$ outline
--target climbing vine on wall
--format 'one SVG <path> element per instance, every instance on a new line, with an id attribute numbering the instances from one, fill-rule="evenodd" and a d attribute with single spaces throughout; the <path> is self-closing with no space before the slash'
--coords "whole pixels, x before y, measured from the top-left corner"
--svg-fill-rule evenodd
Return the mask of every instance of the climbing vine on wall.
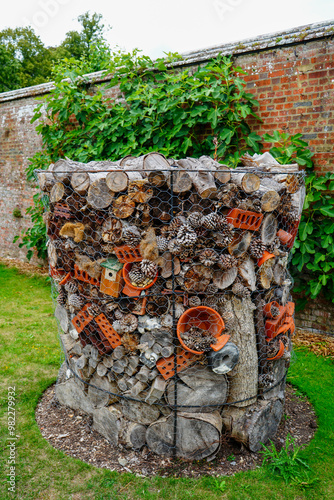
<path id="1" fill-rule="evenodd" d="M 54 90 L 37 106 L 33 120 L 37 122 L 37 130 L 42 136 L 44 149 L 34 155 L 27 170 L 27 178 L 33 181 L 35 168 L 47 168 L 49 164 L 65 156 L 73 160 L 85 162 L 92 160 L 118 159 L 129 154 L 136 156 L 151 151 L 159 151 L 170 157 L 198 156 L 205 154 L 217 157 L 220 161 L 233 167 L 237 165 L 240 155 L 247 151 L 251 154 L 261 151 L 261 137 L 250 130 L 247 120 L 251 116 L 258 118 L 254 110 L 258 104 L 251 94 L 246 92 L 245 83 L 240 75 L 246 74 L 242 69 L 234 66 L 231 58 L 219 57 L 196 69 L 178 66 L 179 58 L 178 54 L 169 54 L 166 58 L 154 61 L 135 50 L 130 54 L 115 53 L 110 64 L 109 72 L 112 76 L 109 84 L 94 86 L 83 74 L 84 68 L 63 63 L 56 68 Z M 297 288 L 313 298 L 323 289 L 332 293 L 334 289 L 332 243 L 333 200 L 329 193 L 333 188 L 334 175 L 316 176 L 312 171 L 312 154 L 299 134 L 292 136 L 275 132 L 271 136 L 267 134 L 262 139 L 272 144 L 271 152 L 281 164 L 296 162 L 308 169 L 306 203 L 292 262 Z M 45 235 L 40 198 L 36 195 L 34 207 L 29 210 L 34 226 L 23 234 L 20 246 L 28 247 L 28 259 L 32 256 L 34 247 L 41 258 L 46 256 Z M 118 86 L 119 94 L 114 97 L 108 97 L 107 88 Z"/>
<path id="2" fill-rule="evenodd" d="M 240 155 L 247 151 L 252 154 L 260 151 L 260 137 L 249 129 L 246 119 L 250 116 L 257 117 L 253 109 L 259 104 L 251 94 L 245 91 L 245 83 L 239 75 L 246 74 L 241 68 L 233 66 L 231 58 L 220 57 L 196 69 L 185 69 L 176 67 L 179 58 L 178 54 L 169 54 L 166 58 L 154 61 L 135 50 L 132 54 L 115 53 L 108 72 L 113 75 L 109 84 L 94 87 L 82 74 L 86 68 L 80 66 L 76 67 L 63 63 L 57 67 L 55 78 L 55 87 L 37 107 L 32 121 L 37 121 L 37 130 L 42 137 L 44 149 L 36 153 L 30 162 L 27 172 L 28 180 L 33 181 L 35 168 L 47 168 L 49 164 L 65 156 L 73 160 L 85 162 L 92 160 L 118 159 L 129 154 L 138 155 L 156 150 L 170 157 L 199 156 L 203 154 L 214 155 L 231 165 L 236 165 Z M 42 205 L 36 196 L 34 208 L 29 210 L 33 220 L 33 227 L 24 233 L 20 245 L 28 248 L 28 259 L 33 255 L 33 248 L 37 249 L 38 257 L 46 258 L 45 239 L 42 217 Z M 116 97 L 107 97 L 106 89 L 117 85 L 120 91 Z"/>
<path id="3" fill-rule="evenodd" d="M 270 151 L 277 160 L 283 164 L 295 162 L 306 168 L 307 175 L 306 180 L 306 195 L 297 238 L 294 245 L 291 269 L 295 282 L 294 292 L 303 292 L 305 298 L 299 301 L 299 307 L 303 307 L 306 303 L 308 298 L 316 298 L 322 290 L 328 300 L 334 301 L 334 202 L 333 194 L 334 188 L 334 174 L 329 172 L 324 175 L 317 175 L 313 170 L 312 153 L 308 148 L 308 144 L 302 140 L 302 134 L 290 135 L 276 132 L 271 136 L 266 133 L 262 138 L 273 145 Z"/>

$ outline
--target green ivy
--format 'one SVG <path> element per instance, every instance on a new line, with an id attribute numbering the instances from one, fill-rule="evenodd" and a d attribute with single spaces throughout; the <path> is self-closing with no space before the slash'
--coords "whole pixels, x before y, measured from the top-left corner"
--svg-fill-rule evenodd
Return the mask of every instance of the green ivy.
<path id="1" fill-rule="evenodd" d="M 314 299 L 323 291 L 327 299 L 334 301 L 334 236 L 334 200 L 333 196 L 334 186 L 334 174 L 330 173 L 319 175 L 312 171 L 313 164 L 312 159 L 313 154 L 308 148 L 308 144 L 301 140 L 302 134 L 291 135 L 275 132 L 272 137 L 265 133 L 262 139 L 275 145 L 269 150 L 281 164 L 295 162 L 307 168 L 307 175 L 305 183 L 306 195 L 298 235 L 294 244 L 292 262 L 292 274 L 295 280 L 294 292 L 304 293 L 305 299 L 298 304 L 302 307 L 306 304 L 308 297 Z"/>
<path id="2" fill-rule="evenodd" d="M 238 164 L 240 156 L 246 152 L 253 154 L 261 151 L 261 137 L 251 131 L 247 121 L 249 117 L 258 118 L 254 110 L 258 105 L 252 94 L 246 92 L 244 80 L 239 75 L 246 74 L 240 67 L 234 67 L 230 57 L 219 57 L 202 66 L 195 68 L 182 68 L 177 54 L 168 54 L 166 58 L 153 61 L 136 50 L 127 54 L 120 52 L 114 53 L 107 72 L 112 75 L 110 84 L 93 86 L 84 75 L 87 68 L 84 61 L 76 65 L 71 61 L 65 61 L 56 68 L 54 89 L 37 107 L 32 121 L 37 123 L 36 129 L 42 138 L 44 147 L 31 158 L 27 173 L 28 180 L 33 180 L 35 168 L 45 169 L 52 163 L 65 156 L 73 160 L 85 162 L 92 160 L 118 159 L 129 154 L 136 156 L 151 151 L 157 150 L 170 157 L 210 155 L 233 167 Z M 270 151 L 281 164 L 296 162 L 307 169 L 306 198 L 298 236 L 295 243 L 292 260 L 296 291 L 304 291 L 307 297 L 314 298 L 323 290 L 334 298 L 333 255 L 334 201 L 332 197 L 334 174 L 316 176 L 312 171 L 312 154 L 300 133 L 292 136 L 275 131 L 272 135 L 264 134 L 263 140 L 272 144 Z M 39 257 L 46 258 L 45 229 L 42 217 L 42 200 L 37 194 L 32 208 L 27 209 L 34 225 L 22 235 L 21 247 L 26 245 L 29 259 L 36 248 Z M 119 86 L 121 98 L 108 98 L 108 87 Z"/>
<path id="3" fill-rule="evenodd" d="M 51 163 L 65 156 L 73 160 L 85 162 L 92 160 L 115 160 L 130 154 L 135 156 L 157 150 L 169 157 L 177 158 L 188 156 L 212 155 L 234 167 L 242 154 L 260 152 L 260 136 L 251 131 L 246 119 L 251 116 L 258 118 L 253 109 L 258 105 L 252 94 L 245 92 L 245 82 L 239 75 L 246 74 L 240 67 L 234 67 L 230 57 L 219 57 L 196 69 L 185 69 L 177 66 L 180 56 L 176 54 L 168 54 L 166 58 L 153 61 L 136 50 L 127 54 L 120 52 L 114 54 L 108 70 L 112 76 L 109 85 L 92 86 L 84 74 L 87 68 L 84 60 L 77 63 L 65 60 L 55 71 L 55 87 L 36 108 L 32 122 L 37 122 L 36 129 L 43 139 L 43 150 L 38 152 L 31 158 L 26 174 L 30 181 L 34 179 L 35 168 L 44 169 Z M 41 205 L 39 201 L 29 212 L 34 226 L 23 234 L 21 245 L 28 248 L 28 259 L 32 254 L 32 247 L 36 248 L 39 257 L 45 257 L 45 232 L 41 217 Z M 108 98 L 106 90 L 117 85 L 123 98 Z"/>

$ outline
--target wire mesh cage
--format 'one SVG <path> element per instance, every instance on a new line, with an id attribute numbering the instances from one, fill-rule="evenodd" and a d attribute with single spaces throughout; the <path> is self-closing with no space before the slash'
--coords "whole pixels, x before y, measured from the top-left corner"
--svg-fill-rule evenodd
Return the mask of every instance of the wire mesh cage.
<path id="1" fill-rule="evenodd" d="M 208 157 L 198 159 L 168 160 L 161 154 L 151 153 L 139 158 L 125 158 L 118 162 L 94 162 L 83 164 L 61 159 L 47 170 L 37 172 L 40 187 L 45 196 L 49 262 L 55 307 L 66 364 L 56 389 L 58 401 L 91 413 L 98 429 L 112 442 L 138 449 L 145 445 L 156 454 L 197 460 L 215 455 L 219 449 L 223 430 L 255 452 L 275 434 L 283 413 L 285 378 L 291 355 L 291 337 L 294 331 L 294 306 L 290 294 L 291 280 L 287 269 L 288 257 L 297 233 L 304 199 L 304 175 L 295 165 L 282 167 L 272 161 L 261 163 L 245 156 L 243 168 L 229 169 Z"/>

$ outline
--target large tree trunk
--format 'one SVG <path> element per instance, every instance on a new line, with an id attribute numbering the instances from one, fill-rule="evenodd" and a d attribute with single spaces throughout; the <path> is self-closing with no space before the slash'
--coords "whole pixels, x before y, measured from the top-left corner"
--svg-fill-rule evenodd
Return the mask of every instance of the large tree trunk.
<path id="1" fill-rule="evenodd" d="M 240 299 L 233 295 L 230 302 L 234 318 L 234 328 L 228 332 L 231 336 L 230 341 L 237 345 L 240 353 L 239 361 L 235 368 L 228 375 L 230 385 L 228 401 L 230 403 L 235 401 L 246 400 L 235 404 L 235 406 L 243 407 L 252 404 L 256 399 L 258 380 L 258 360 L 255 329 L 254 327 L 253 314 L 255 307 L 250 298 L 246 298 Z"/>

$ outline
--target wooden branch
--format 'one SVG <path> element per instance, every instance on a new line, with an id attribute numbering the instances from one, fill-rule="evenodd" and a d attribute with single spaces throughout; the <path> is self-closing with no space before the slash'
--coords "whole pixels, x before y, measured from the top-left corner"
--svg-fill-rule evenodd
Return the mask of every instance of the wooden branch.
<path id="1" fill-rule="evenodd" d="M 147 172 L 148 179 L 151 184 L 157 187 L 161 187 L 165 185 L 169 176 L 170 165 L 164 155 L 160 153 L 153 152 L 144 156 L 143 163 L 143 167 Z"/>
<path id="2" fill-rule="evenodd" d="M 195 188 L 201 198 L 214 198 L 217 194 L 217 188 L 215 184 L 215 180 L 213 175 L 210 171 L 206 170 L 205 165 L 198 160 L 191 158 L 186 159 L 178 160 L 178 164 L 181 168 L 185 169 L 190 177 Z"/>

